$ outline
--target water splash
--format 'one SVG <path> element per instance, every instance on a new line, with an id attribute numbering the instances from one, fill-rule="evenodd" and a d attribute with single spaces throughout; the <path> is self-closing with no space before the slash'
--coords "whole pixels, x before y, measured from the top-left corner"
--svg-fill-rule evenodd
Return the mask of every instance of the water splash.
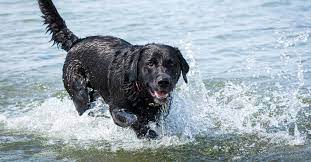
<path id="1" fill-rule="evenodd" d="M 190 82 L 189 86 L 184 83 L 179 83 L 178 90 L 174 93 L 175 99 L 169 116 L 163 123 L 162 127 L 157 130 L 160 134 L 160 140 L 151 141 L 138 139 L 135 134 L 131 129 L 122 128 L 115 125 L 112 120 L 108 111 L 107 105 L 103 104 L 100 100 L 95 103 L 95 109 L 102 109 L 108 118 L 103 117 L 94 118 L 86 115 L 78 116 L 71 100 L 67 98 L 61 99 L 54 97 L 46 99 L 43 103 L 36 107 L 27 108 L 28 112 L 13 116 L 4 113 L 0 115 L 0 123 L 4 123 L 6 128 L 18 130 L 23 130 L 27 132 L 38 133 L 43 136 L 51 139 L 48 143 L 52 144 L 60 140 L 69 145 L 84 147 L 90 147 L 97 144 L 99 148 L 103 148 L 111 150 L 117 150 L 121 149 L 130 150 L 153 148 L 153 149 L 164 146 L 181 145 L 188 142 L 193 141 L 195 136 L 203 130 L 197 128 L 202 128 L 206 131 L 208 128 L 206 127 L 208 122 L 202 122 L 201 116 L 196 113 L 199 107 L 201 110 L 206 104 L 206 95 L 200 96 L 205 91 L 200 91 L 205 88 L 203 82 L 196 82 L 194 75 L 197 75 L 198 71 L 194 70 L 189 76 Z M 190 66 L 194 68 L 195 64 L 194 61 L 190 61 Z M 191 49 L 187 49 L 188 55 L 192 56 Z M 197 96 L 194 96 L 193 92 L 196 92 Z M 197 125 L 193 123 L 203 123 Z M 201 98 L 205 101 L 200 102 Z"/>
<path id="2" fill-rule="evenodd" d="M 4 124 L 6 129 L 22 130 L 43 136 L 49 139 L 48 144 L 54 144 L 60 141 L 69 146 L 86 148 L 94 146 L 98 148 L 106 149 L 114 151 L 122 149 L 126 150 L 153 149 L 170 146 L 182 145 L 187 143 L 196 141 L 197 137 L 204 138 L 218 134 L 234 133 L 241 134 L 255 134 L 259 136 L 268 137 L 276 139 L 285 139 L 295 144 L 300 144 L 304 142 L 304 136 L 301 136 L 296 124 L 297 114 L 302 107 L 305 106 L 297 96 L 297 88 L 291 89 L 285 89 L 281 86 L 268 87 L 262 86 L 256 82 L 251 83 L 247 82 L 234 80 L 228 81 L 219 81 L 215 84 L 210 84 L 209 81 L 204 82 L 201 76 L 196 62 L 194 58 L 195 53 L 192 47 L 191 41 L 181 41 L 185 56 L 189 63 L 191 70 L 188 75 L 189 83 L 187 84 L 180 82 L 174 94 L 174 100 L 170 113 L 166 119 L 162 121 L 161 127 L 156 128 L 160 135 L 160 139 L 152 141 L 137 139 L 135 133 L 130 129 L 122 128 L 115 125 L 111 119 L 106 105 L 99 100 L 95 103 L 95 109 L 101 109 L 108 118 L 104 117 L 90 117 L 86 115 L 78 116 L 71 100 L 67 98 L 61 99 L 54 97 L 46 99 L 43 103 L 38 106 L 26 108 L 30 111 L 14 116 L 6 114 L 0 114 L 0 123 Z M 298 76 L 299 86 L 303 86 L 303 67 L 300 61 Z M 253 59 L 248 62 L 254 65 L 257 61 Z M 293 128 L 294 137 L 288 132 Z M 152 128 L 156 126 L 151 123 Z M 251 69 L 252 65 L 247 67 Z"/>

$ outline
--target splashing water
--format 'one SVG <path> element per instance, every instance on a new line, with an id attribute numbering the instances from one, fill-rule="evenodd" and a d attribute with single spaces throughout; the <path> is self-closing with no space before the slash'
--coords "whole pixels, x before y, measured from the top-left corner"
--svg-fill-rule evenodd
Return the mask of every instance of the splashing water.
<path id="1" fill-rule="evenodd" d="M 43 103 L 27 112 L 13 117 L 9 115 L 2 114 L 0 117 L 0 122 L 5 124 L 6 128 L 29 131 L 34 133 L 39 132 L 44 136 L 52 138 L 49 142 L 53 143 L 53 139 L 58 140 L 62 140 L 67 143 L 84 147 L 90 146 L 94 146 L 95 142 L 100 143 L 99 148 L 105 148 L 111 150 L 120 150 L 118 149 L 132 150 L 144 148 L 151 148 L 155 149 L 162 146 L 181 145 L 194 140 L 194 137 L 201 134 L 206 135 L 210 127 L 214 127 L 208 117 L 208 112 L 205 106 L 207 103 L 207 97 L 205 88 L 202 80 L 196 82 L 199 72 L 195 67 L 195 63 L 192 56 L 191 43 L 187 43 L 186 53 L 190 60 L 190 65 L 193 69 L 189 75 L 190 82 L 187 86 L 185 83 L 179 83 L 178 87 L 174 95 L 175 98 L 169 115 L 162 123 L 161 128 L 156 128 L 161 134 L 160 140 L 151 141 L 138 139 L 135 134 L 131 129 L 122 128 L 115 125 L 110 117 L 107 106 L 101 100 L 96 101 L 94 109 L 100 109 L 105 111 L 105 117 L 90 117 L 86 115 L 78 116 L 71 100 L 67 98 L 61 99 L 55 97 L 46 99 Z M 201 115 L 196 113 L 202 111 Z"/>
<path id="2" fill-rule="evenodd" d="M 174 94 L 174 98 L 170 113 L 166 119 L 161 121 L 161 126 L 157 130 L 160 134 L 160 139 L 153 141 L 137 139 L 135 133 L 130 129 L 122 128 L 115 125 L 110 117 L 107 107 L 101 100 L 95 102 L 94 109 L 104 110 L 105 117 L 90 117 L 86 115 L 78 116 L 71 100 L 66 97 L 62 99 L 56 97 L 48 98 L 39 106 L 27 108 L 31 109 L 25 113 L 13 116 L 4 113 L 0 115 L 0 122 L 4 124 L 7 129 L 22 130 L 36 134 L 39 133 L 44 137 L 48 138 L 47 144 L 53 144 L 59 141 L 69 146 L 86 148 L 95 146 L 99 149 L 106 149 L 114 151 L 121 150 L 156 149 L 160 147 L 183 145 L 190 142 L 195 142 L 198 137 L 203 138 L 208 138 L 217 134 L 235 133 L 240 134 L 255 134 L 258 136 L 269 137 L 273 139 L 283 140 L 287 139 L 288 143 L 299 144 L 303 143 L 305 138 L 297 131 L 296 116 L 299 111 L 304 105 L 297 96 L 297 89 L 291 89 L 285 94 L 282 88 L 276 89 L 265 89 L 264 93 L 260 93 L 261 89 L 257 82 L 248 83 L 241 81 L 222 81 L 215 84 L 211 83 L 204 83 L 202 79 L 196 63 L 194 59 L 194 54 L 191 41 L 180 41 L 185 48 L 184 53 L 189 63 L 191 70 L 188 75 L 189 79 L 189 84 L 179 83 Z M 298 88 L 303 86 L 303 66 L 298 61 L 298 77 L 299 83 Z M 156 127 L 152 123 L 151 127 Z"/>

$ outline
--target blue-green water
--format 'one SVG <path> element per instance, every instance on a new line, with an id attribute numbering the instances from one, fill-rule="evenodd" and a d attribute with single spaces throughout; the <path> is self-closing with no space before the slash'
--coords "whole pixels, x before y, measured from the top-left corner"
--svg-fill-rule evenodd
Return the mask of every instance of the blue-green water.
<path id="1" fill-rule="evenodd" d="M 131 130 L 117 127 L 110 118 L 94 118 L 86 116 L 79 117 L 62 85 L 61 70 L 66 53 L 49 43 L 50 36 L 45 33 L 36 0 L 0 0 L 0 145 L 0 161 L 16 160 L 63 161 L 190 161 L 194 160 L 211 161 L 226 160 L 247 161 L 311 161 L 310 131 L 311 127 L 311 56 L 310 52 L 311 16 L 311 1 L 297 0 L 256 0 L 246 1 L 212 0 L 208 1 L 200 0 L 189 1 L 181 0 L 156 1 L 94 0 L 55 0 L 55 4 L 71 30 L 80 37 L 100 34 L 120 37 L 134 44 L 143 44 L 153 42 L 166 43 L 180 48 L 190 64 L 189 84 L 180 82 L 174 94 L 175 98 L 171 112 L 158 130 L 161 139 L 155 141 L 139 140 Z M 94 108 L 106 110 L 106 106 L 98 100 Z"/>

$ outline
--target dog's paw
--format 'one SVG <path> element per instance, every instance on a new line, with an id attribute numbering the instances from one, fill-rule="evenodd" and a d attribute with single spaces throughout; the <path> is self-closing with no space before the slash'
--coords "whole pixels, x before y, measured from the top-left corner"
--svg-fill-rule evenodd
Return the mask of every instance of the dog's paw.
<path id="1" fill-rule="evenodd" d="M 138 138 L 140 139 L 144 138 L 149 139 L 156 139 L 158 136 L 158 134 L 153 130 L 148 127 L 144 127 L 139 130 L 140 131 L 135 130 Z"/>
<path id="2" fill-rule="evenodd" d="M 126 111 L 122 109 L 114 109 L 116 110 L 112 110 L 111 113 L 113 119 L 115 123 L 119 126 L 123 127 L 127 127 L 131 126 L 135 123 L 137 123 L 138 119 L 136 115 L 130 112 Z"/>
<path id="3" fill-rule="evenodd" d="M 128 127 L 129 126 L 133 125 L 136 121 L 137 123 L 137 119 L 138 120 L 136 115 L 131 113 L 124 115 L 125 119 L 126 117 L 125 122 Z"/>
<path id="4" fill-rule="evenodd" d="M 157 139 L 158 135 L 154 130 L 151 129 L 150 128 L 145 136 L 147 139 Z"/>

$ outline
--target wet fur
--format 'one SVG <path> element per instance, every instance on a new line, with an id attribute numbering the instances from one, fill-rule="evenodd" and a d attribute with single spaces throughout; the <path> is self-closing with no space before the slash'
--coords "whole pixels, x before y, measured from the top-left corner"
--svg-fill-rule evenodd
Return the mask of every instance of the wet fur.
<path id="1" fill-rule="evenodd" d="M 52 40 L 62 48 L 68 52 L 63 68 L 63 80 L 65 88 L 73 101 L 80 116 L 88 109 L 90 109 L 90 103 L 95 100 L 97 95 L 100 95 L 109 106 L 110 111 L 114 121 L 118 125 L 124 127 L 132 127 L 139 137 L 155 138 L 157 134 L 147 126 L 149 121 L 156 121 L 161 113 L 162 105 L 150 106 L 154 101 L 150 94 L 146 85 L 143 80 L 145 76 L 140 76 L 140 70 L 144 68 L 143 64 L 139 64 L 142 60 L 142 55 L 146 55 L 145 50 L 152 51 L 161 52 L 166 55 L 164 51 L 172 52 L 177 56 L 175 60 L 178 66 L 173 68 L 180 68 L 176 74 L 172 74 L 175 79 L 172 86 L 174 87 L 182 71 L 185 81 L 187 81 L 186 74 L 190 68 L 178 49 L 167 45 L 159 44 L 133 45 L 122 39 L 110 36 L 94 36 L 81 39 L 72 33 L 67 27 L 64 20 L 61 18 L 51 0 L 38 0 L 40 9 L 43 14 L 44 22 L 47 26 L 47 31 L 52 32 Z M 171 56 L 162 56 L 166 58 Z"/>

